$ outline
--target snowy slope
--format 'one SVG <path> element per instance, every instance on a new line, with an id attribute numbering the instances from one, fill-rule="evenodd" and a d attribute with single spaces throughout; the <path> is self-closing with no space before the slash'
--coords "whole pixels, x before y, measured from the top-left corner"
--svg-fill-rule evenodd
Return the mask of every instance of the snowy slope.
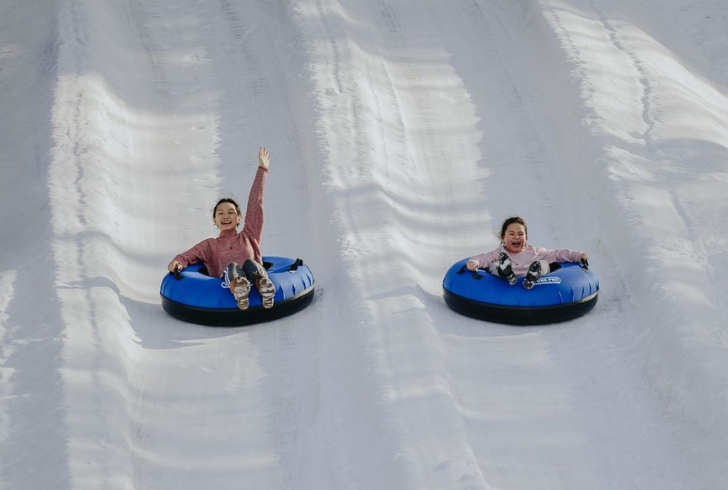
<path id="1" fill-rule="evenodd" d="M 3 203 L 0 270 L 0 489 L 196 489 L 200 488 L 311 489 L 722 489 L 728 440 L 728 297 L 719 285 L 728 270 L 728 118 L 728 16 L 720 0 L 563 1 L 307 0 L 143 0 L 30 0 L 3 7 L 0 25 L 0 186 Z M 215 233 L 209 215 L 216 199 L 229 195 L 245 201 L 261 144 L 273 155 L 265 202 L 264 254 L 302 257 L 317 275 L 317 298 L 307 310 L 270 324 L 232 329 L 193 326 L 169 318 L 159 306 L 158 285 L 172 255 Z M 587 316 L 563 324 L 529 328 L 508 327 L 464 318 L 447 309 L 441 297 L 441 276 L 454 261 L 496 246 L 495 232 L 504 218 L 515 213 L 527 218 L 531 244 L 587 250 L 602 287 L 598 306 Z"/>

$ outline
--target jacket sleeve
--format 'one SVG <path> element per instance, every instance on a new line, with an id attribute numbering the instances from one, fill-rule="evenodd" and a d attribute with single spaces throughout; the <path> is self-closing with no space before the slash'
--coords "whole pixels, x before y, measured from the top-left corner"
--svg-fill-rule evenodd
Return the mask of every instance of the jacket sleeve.
<path id="1" fill-rule="evenodd" d="M 549 261 L 547 262 L 580 262 L 582 256 L 584 252 L 574 250 L 566 249 L 556 249 L 552 250 L 542 249 L 543 251 L 538 255 L 544 255 L 538 259 Z"/>
<path id="2" fill-rule="evenodd" d="M 243 230 L 251 237 L 255 239 L 259 242 L 261 241 L 264 221 L 263 204 L 264 191 L 268 173 L 267 169 L 259 166 L 252 186 L 250 192 L 246 212 Z"/>
<path id="3" fill-rule="evenodd" d="M 468 260 L 474 260 L 478 262 L 478 268 L 490 271 L 490 265 L 497 261 L 501 251 L 501 247 L 486 253 L 473 256 Z"/>
<path id="4" fill-rule="evenodd" d="M 209 248 L 208 243 L 207 245 L 208 240 L 199 243 L 187 251 L 177 255 L 173 260 L 179 261 L 183 268 L 187 267 L 188 265 L 197 263 L 204 262 L 207 254 L 205 253 Z"/>

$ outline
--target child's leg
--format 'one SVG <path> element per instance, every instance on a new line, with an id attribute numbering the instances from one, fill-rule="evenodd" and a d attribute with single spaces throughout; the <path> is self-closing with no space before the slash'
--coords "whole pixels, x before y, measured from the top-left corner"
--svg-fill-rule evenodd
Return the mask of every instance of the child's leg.
<path id="1" fill-rule="evenodd" d="M 550 263 L 544 260 L 540 260 L 538 261 L 541 265 L 542 275 L 548 274 L 552 271 Z"/>
<path id="2" fill-rule="evenodd" d="M 245 276 L 243 270 L 244 269 L 234 262 L 229 264 L 224 273 L 225 284 L 227 285 L 236 299 L 239 308 L 243 310 L 247 309 L 249 305 L 249 299 L 248 297 L 251 285 Z"/>
<path id="3" fill-rule="evenodd" d="M 260 274 L 265 273 L 264 267 L 259 264 L 255 261 L 251 259 L 247 259 L 242 267 L 242 271 L 245 276 L 251 283 L 255 283 Z"/>
<path id="4" fill-rule="evenodd" d="M 499 256 L 498 261 L 493 263 L 489 266 L 489 271 L 493 274 L 505 279 L 508 281 L 510 285 L 514 285 L 517 281 L 517 279 L 512 269 L 510 256 L 507 253 L 503 252 Z"/>
<path id="5" fill-rule="evenodd" d="M 234 292 L 234 287 L 235 281 L 239 276 L 238 271 L 238 267 L 237 263 L 233 262 L 226 267 L 223 273 L 224 286 L 228 288 L 232 292 Z"/>
<path id="6" fill-rule="evenodd" d="M 274 298 L 276 290 L 274 285 L 268 276 L 267 272 L 263 266 L 251 259 L 247 259 L 243 266 L 243 270 L 245 275 L 249 281 L 255 284 L 261 295 L 263 307 L 267 309 L 272 307 L 274 303 Z"/>
<path id="7" fill-rule="evenodd" d="M 538 260 L 531 263 L 528 270 L 526 277 L 523 284 L 524 288 L 528 290 L 532 289 L 538 279 L 544 274 L 548 274 L 550 271 L 550 264 L 546 261 L 542 260 Z"/>

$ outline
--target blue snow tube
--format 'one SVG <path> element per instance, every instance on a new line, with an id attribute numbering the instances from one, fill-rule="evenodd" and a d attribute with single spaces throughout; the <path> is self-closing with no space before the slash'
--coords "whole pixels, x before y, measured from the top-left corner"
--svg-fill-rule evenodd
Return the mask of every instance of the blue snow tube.
<path id="1" fill-rule="evenodd" d="M 210 277 L 202 264 L 194 264 L 187 267 L 178 275 L 167 274 L 161 284 L 160 293 L 164 310 L 172 316 L 180 320 L 192 323 L 214 326 L 239 326 L 274 320 L 297 312 L 310 304 L 314 296 L 314 278 L 310 269 L 301 260 L 283 257 L 263 257 L 265 269 L 276 288 L 273 308 L 263 309 L 261 298 L 256 288 L 252 287 L 249 296 L 250 307 L 246 310 L 240 310 L 234 297 L 221 278 Z"/>
<path id="2" fill-rule="evenodd" d="M 597 304 L 599 286 L 598 278 L 589 270 L 576 263 L 559 263 L 556 269 L 538 279 L 532 290 L 527 290 L 522 287 L 524 278 L 519 278 L 517 283 L 511 287 L 506 280 L 482 270 L 470 271 L 466 268 L 467 259 L 463 259 L 452 266 L 445 275 L 443 283 L 444 297 L 445 301 L 450 308 L 464 315 L 493 322 L 520 325 L 531 325 L 552 323 L 568 320 L 585 314 Z"/>

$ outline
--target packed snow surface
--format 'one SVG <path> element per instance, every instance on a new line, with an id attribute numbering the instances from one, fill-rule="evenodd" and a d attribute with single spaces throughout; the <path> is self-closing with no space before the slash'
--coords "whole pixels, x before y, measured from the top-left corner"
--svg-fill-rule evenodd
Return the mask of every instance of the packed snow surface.
<path id="1" fill-rule="evenodd" d="M 728 479 L 728 13 L 724 0 L 55 0 L 3 1 L 0 28 L 0 490 L 153 489 L 724 490 Z M 316 274 L 317 297 L 311 307 L 286 319 L 244 328 L 212 328 L 183 323 L 163 313 L 158 286 L 173 255 L 216 233 L 210 214 L 218 197 L 247 198 L 261 145 L 273 155 L 265 197 L 264 254 L 301 257 Z M 500 223 L 511 214 L 525 217 L 532 245 L 587 251 L 601 285 L 599 304 L 588 314 L 571 322 L 536 327 L 511 327 L 466 318 L 447 309 L 442 298 L 442 276 L 454 261 L 497 247 Z"/>

